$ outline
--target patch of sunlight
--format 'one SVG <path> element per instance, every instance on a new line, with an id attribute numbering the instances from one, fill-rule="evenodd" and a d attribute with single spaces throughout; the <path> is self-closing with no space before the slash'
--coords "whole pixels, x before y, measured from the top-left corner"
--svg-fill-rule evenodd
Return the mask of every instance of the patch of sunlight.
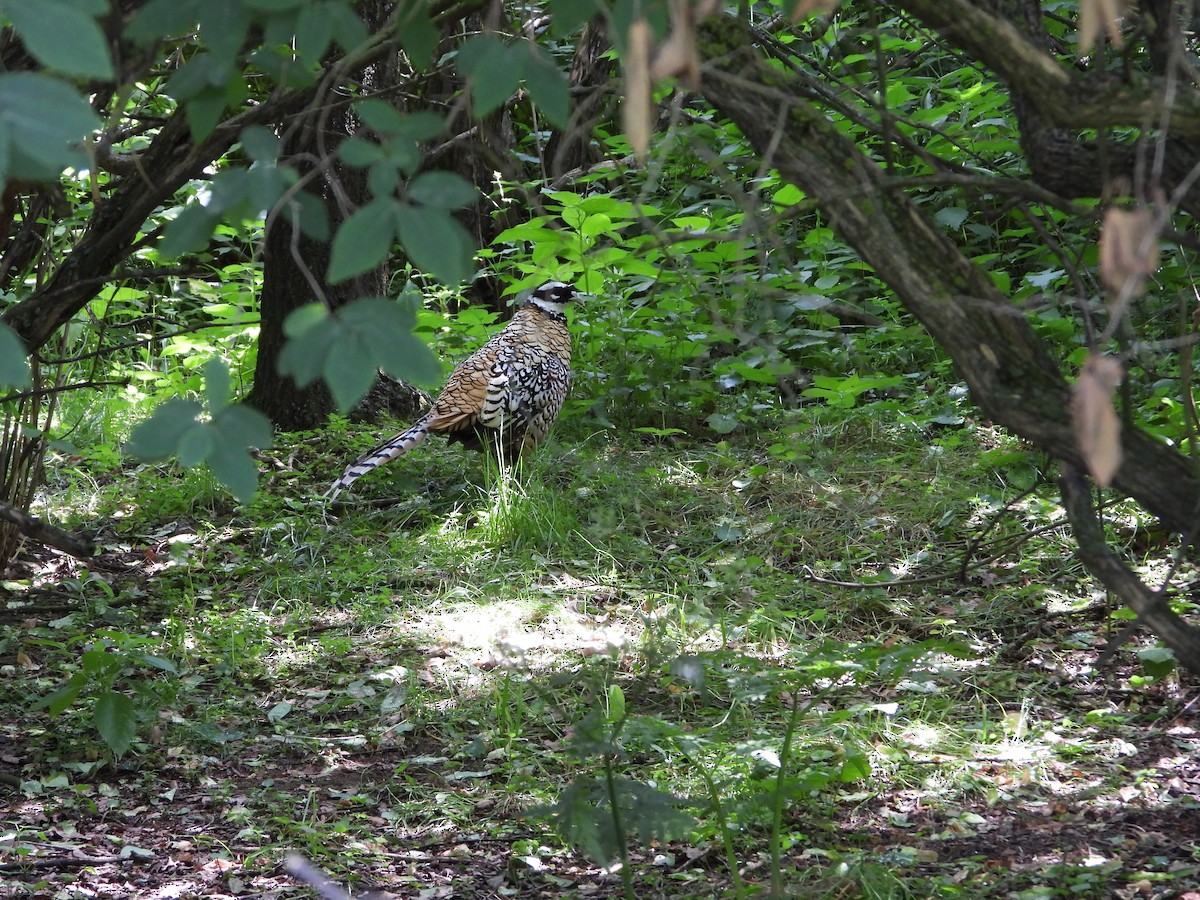
<path id="1" fill-rule="evenodd" d="M 986 756 L 997 760 L 1019 764 L 1033 764 L 1044 762 L 1051 754 L 1051 749 L 1045 745 L 1018 738 L 1013 738 L 994 743 L 981 744 L 977 745 L 977 751 L 980 756 Z"/>
<path id="2" fill-rule="evenodd" d="M 944 737 L 942 729 L 922 723 L 916 723 L 898 733 L 900 740 L 910 746 L 928 750 L 935 748 L 943 741 Z"/>
<path id="3" fill-rule="evenodd" d="M 699 473 L 691 466 L 679 461 L 673 461 L 655 473 L 665 482 L 672 484 L 684 486 L 696 486 L 701 484 L 703 480 Z"/>
<path id="4" fill-rule="evenodd" d="M 428 632 L 433 639 L 442 643 L 476 651 L 484 651 L 503 661 L 525 660 L 542 653 L 578 652 L 588 655 L 621 652 L 637 638 L 633 631 L 611 623 L 601 625 L 558 604 L 549 607 L 545 600 L 538 597 L 456 605 L 424 617 L 407 615 L 409 627 Z"/>
<path id="5" fill-rule="evenodd" d="M 1094 604 L 1105 602 L 1107 598 L 1105 592 L 1093 590 L 1083 594 L 1059 590 L 1046 586 L 1041 593 L 1048 612 L 1062 614 L 1079 611 Z"/>

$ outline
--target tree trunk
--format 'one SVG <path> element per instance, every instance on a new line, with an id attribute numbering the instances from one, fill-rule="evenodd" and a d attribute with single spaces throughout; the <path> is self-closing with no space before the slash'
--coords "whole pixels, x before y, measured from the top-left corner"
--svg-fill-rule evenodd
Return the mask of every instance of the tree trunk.
<path id="1" fill-rule="evenodd" d="M 278 359 L 287 340 L 282 327 L 289 314 L 307 304 L 321 299 L 332 311 L 360 297 L 387 296 L 391 269 L 388 261 L 369 272 L 332 286 L 325 281 L 332 244 L 304 235 L 291 209 L 284 207 L 268 223 L 263 256 L 263 290 L 260 298 L 261 324 L 253 387 L 245 401 L 266 415 L 280 431 L 310 430 L 325 425 L 333 408 L 333 398 L 323 380 L 303 388 L 278 371 Z M 281 156 L 304 177 L 323 166 L 311 190 L 322 201 L 332 235 L 354 211 L 372 199 L 365 169 L 344 166 L 336 155 L 339 144 L 354 133 L 358 120 L 344 101 L 333 108 L 311 107 L 289 124 L 282 139 Z M 357 74 L 359 85 L 376 93 L 396 86 L 399 76 L 395 50 Z M 381 0 L 371 0 L 359 8 L 373 32 L 387 19 L 390 5 Z"/>
<path id="2" fill-rule="evenodd" d="M 292 311 L 318 299 L 318 291 L 332 310 L 362 296 L 386 296 L 389 269 L 386 263 L 373 271 L 335 285 L 326 284 L 325 277 L 330 258 L 330 243 L 310 238 L 299 229 L 288 209 L 281 209 L 268 226 L 264 247 L 263 290 L 260 298 L 261 324 L 253 388 L 245 401 L 266 415 L 278 429 L 285 431 L 309 430 L 324 425 L 333 409 L 333 398 L 322 380 L 301 389 L 291 377 L 278 373 L 278 358 L 287 340 L 282 327 Z M 330 115 L 327 120 L 336 124 L 335 132 L 318 139 L 319 123 L 326 120 L 324 112 L 305 113 L 305 121 L 294 124 L 285 137 L 281 154 L 304 175 L 312 170 L 320 146 L 331 148 L 347 135 L 347 115 Z M 339 227 L 348 213 L 335 199 L 332 187 L 335 178 L 356 207 L 369 199 L 362 170 L 346 169 L 333 162 L 319 186 L 332 231 Z"/>

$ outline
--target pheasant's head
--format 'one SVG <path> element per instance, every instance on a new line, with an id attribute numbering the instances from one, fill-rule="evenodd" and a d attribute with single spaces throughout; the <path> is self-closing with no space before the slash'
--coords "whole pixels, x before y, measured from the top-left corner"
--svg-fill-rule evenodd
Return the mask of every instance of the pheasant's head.
<path id="1" fill-rule="evenodd" d="M 577 291 L 571 285 L 557 281 L 550 281 L 536 288 L 530 295 L 527 302 L 532 304 L 552 315 L 562 317 L 567 303 L 579 298 Z"/>

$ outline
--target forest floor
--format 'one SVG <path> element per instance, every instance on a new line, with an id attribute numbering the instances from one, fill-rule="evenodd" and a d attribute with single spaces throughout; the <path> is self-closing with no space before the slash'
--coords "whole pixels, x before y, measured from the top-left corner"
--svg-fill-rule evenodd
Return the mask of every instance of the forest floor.
<path id="1" fill-rule="evenodd" d="M 319 866 L 351 895 L 444 898 L 800 896 L 805 897 L 1200 898 L 1200 715 L 1196 678 L 1176 671 L 1142 632 L 1101 658 L 1127 620 L 1076 564 L 1053 490 L 1026 449 L 980 425 L 924 431 L 853 412 L 717 443 L 674 436 L 561 436 L 514 480 L 485 478 L 480 458 L 433 445 L 360 481 L 348 502 L 328 510 L 316 497 L 371 436 L 361 429 L 295 438 L 262 455 L 265 477 L 258 500 L 236 508 L 204 474 L 146 467 L 102 474 L 55 469 L 52 514 L 99 524 L 100 555 L 86 564 L 30 548 L 0 586 L 0 897 L 314 897 L 282 864 L 291 851 Z M 1113 539 L 1150 579 L 1165 572 L 1174 546 L 1119 503 L 1106 509 Z"/>

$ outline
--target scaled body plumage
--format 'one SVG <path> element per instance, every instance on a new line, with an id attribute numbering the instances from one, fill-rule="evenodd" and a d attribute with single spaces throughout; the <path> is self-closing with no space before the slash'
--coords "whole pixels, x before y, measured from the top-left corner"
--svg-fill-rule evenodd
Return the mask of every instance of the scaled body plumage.
<path id="1" fill-rule="evenodd" d="M 406 453 L 431 434 L 442 434 L 473 449 L 496 448 L 505 459 L 515 458 L 541 444 L 561 409 L 569 388 L 571 348 L 564 309 L 567 303 L 577 298 L 574 288 L 561 282 L 548 282 L 535 290 L 506 326 L 454 370 L 428 412 L 417 422 L 349 465 L 326 494 L 331 500 L 366 473 Z"/>

